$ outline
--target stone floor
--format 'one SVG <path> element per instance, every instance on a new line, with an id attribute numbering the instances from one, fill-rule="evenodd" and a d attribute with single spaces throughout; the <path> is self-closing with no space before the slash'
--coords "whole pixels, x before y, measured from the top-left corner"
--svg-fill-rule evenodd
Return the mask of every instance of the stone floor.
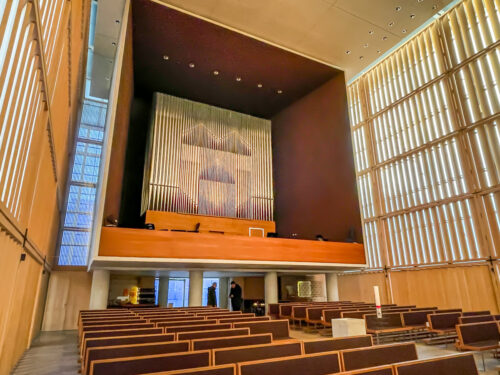
<path id="1" fill-rule="evenodd" d="M 33 343 L 30 349 L 27 350 L 12 373 L 14 375 L 77 375 L 79 367 L 77 361 L 78 357 L 77 342 L 77 331 L 60 331 L 58 332 L 43 332 Z M 444 346 L 430 346 L 423 344 L 417 344 L 418 355 L 421 359 L 456 353 L 451 344 L 444 348 Z M 486 371 L 484 373 L 480 354 L 476 355 L 476 362 L 481 374 L 490 375 L 497 375 L 495 368 L 500 362 L 487 353 L 485 355 Z M 292 337 L 303 340 L 318 339 L 319 335 L 296 330 L 291 330 Z"/>

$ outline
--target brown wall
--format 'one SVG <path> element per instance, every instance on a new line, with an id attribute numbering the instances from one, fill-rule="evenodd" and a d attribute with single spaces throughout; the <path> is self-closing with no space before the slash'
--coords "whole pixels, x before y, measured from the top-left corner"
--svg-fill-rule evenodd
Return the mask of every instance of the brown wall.
<path id="1" fill-rule="evenodd" d="M 358 274 L 346 274 L 338 277 L 339 299 L 344 300 L 374 302 L 373 286 L 379 285 L 382 303 L 396 303 L 402 305 L 414 304 L 420 307 L 461 308 L 465 311 L 482 310 L 489 310 L 493 313 L 498 313 L 499 307 L 491 272 L 487 264 L 479 266 L 463 266 L 394 271 L 389 271 L 387 279 L 383 272 L 378 272 Z"/>
<path id="2" fill-rule="evenodd" d="M 120 218 L 120 211 L 125 161 L 127 143 L 129 127 L 131 106 L 134 92 L 132 27 L 132 12 L 129 12 L 129 17 L 126 36 L 122 67 L 119 85 L 119 91 L 117 103 L 117 111 L 115 121 L 110 160 L 111 162 L 108 176 L 108 180 L 103 218 L 104 222 L 109 216 L 117 220 Z"/>
<path id="3" fill-rule="evenodd" d="M 355 179 L 353 155 L 347 108 L 346 90 L 344 76 L 340 74 L 333 79 L 299 100 L 272 118 L 272 137 L 275 202 L 275 217 L 278 235 L 287 237 L 296 232 L 299 238 L 314 239 L 318 233 L 331 240 L 343 241 L 347 238 L 350 226 L 355 228 L 358 242 L 361 242 L 361 225 Z"/>
<path id="4" fill-rule="evenodd" d="M 8 374 L 40 331 L 49 274 L 55 262 L 54 254 L 57 243 L 60 215 L 64 203 L 63 199 L 68 171 L 69 154 L 72 150 L 84 79 L 89 10 L 89 2 L 81 0 L 62 1 L 64 8 L 57 28 L 55 24 L 51 29 L 54 34 L 57 29 L 51 68 L 39 79 L 46 85 L 48 100 L 45 107 L 30 120 L 35 124 L 25 168 L 25 176 L 21 186 L 21 197 L 18 217 L 14 217 L 4 205 L 0 204 L 0 284 L 3 292 L 0 307 L 0 375 Z M 28 35 L 38 45 L 39 38 L 35 35 Z M 25 244 L 22 234 L 27 233 Z M 21 254 L 25 254 L 26 258 L 22 261 Z M 36 68 L 42 68 L 42 61 Z"/>

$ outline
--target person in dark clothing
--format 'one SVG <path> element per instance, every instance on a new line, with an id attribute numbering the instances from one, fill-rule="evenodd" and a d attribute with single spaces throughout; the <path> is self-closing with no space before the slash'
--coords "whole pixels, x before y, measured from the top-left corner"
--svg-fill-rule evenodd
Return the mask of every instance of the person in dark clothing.
<path id="1" fill-rule="evenodd" d="M 240 286 L 232 280 L 231 285 L 231 290 L 230 294 L 232 309 L 234 311 L 239 311 L 241 310 L 242 298 L 242 290 Z"/>
<path id="2" fill-rule="evenodd" d="M 217 283 L 214 282 L 208 289 L 208 293 L 207 304 L 209 306 L 217 307 L 217 302 L 216 291 Z"/>

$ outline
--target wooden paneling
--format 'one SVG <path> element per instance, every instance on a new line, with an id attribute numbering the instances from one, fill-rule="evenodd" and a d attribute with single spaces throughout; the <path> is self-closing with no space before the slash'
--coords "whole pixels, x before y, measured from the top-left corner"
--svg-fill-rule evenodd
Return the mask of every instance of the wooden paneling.
<path id="1" fill-rule="evenodd" d="M 363 245 L 359 244 L 272 238 L 264 238 L 196 233 L 154 231 L 142 229 L 134 229 L 110 227 L 103 227 L 101 233 L 99 256 L 130 257 L 147 257 L 193 259 L 216 259 L 223 260 L 256 261 L 305 262 L 330 263 L 365 264 Z"/>
<path id="2" fill-rule="evenodd" d="M 451 308 L 460 307 L 464 310 L 489 310 L 497 314 L 498 309 L 488 266 L 467 266 L 405 271 L 391 272 L 391 276 L 394 299 L 394 303 L 404 305 L 412 303 L 421 306 L 437 306 L 441 308 Z"/>
<path id="3" fill-rule="evenodd" d="M 194 230 L 197 223 L 200 223 L 199 232 L 204 233 L 212 231 L 219 232 L 226 234 L 249 236 L 249 228 L 264 228 L 264 237 L 269 232 L 275 232 L 275 222 L 271 221 L 252 220 L 244 219 L 185 214 L 179 213 L 148 210 L 146 214 L 146 223 L 154 223 L 156 229 L 177 229 L 190 231 Z M 257 235 L 255 230 L 252 236 Z"/>
<path id="4" fill-rule="evenodd" d="M 365 301 L 373 302 L 373 285 L 379 285 L 382 303 L 394 303 L 401 305 L 413 304 L 421 307 L 430 306 L 437 306 L 444 309 L 449 308 L 461 308 L 465 310 L 488 310 L 497 313 L 498 307 L 489 267 L 485 265 L 478 266 L 462 266 L 394 271 L 389 272 L 391 290 L 387 290 L 385 286 L 385 277 L 383 272 L 341 275 L 338 279 L 339 294 L 340 300 Z M 392 293 L 394 300 L 391 302 L 386 293 Z"/>
<path id="5" fill-rule="evenodd" d="M 82 309 L 87 309 L 89 305 L 91 285 L 92 283 L 92 274 L 85 271 L 53 271 L 50 277 L 42 329 L 44 331 L 68 330 L 77 329 L 78 312 Z"/>
<path id="6" fill-rule="evenodd" d="M 352 274 L 353 275 L 348 274 L 340 275 L 338 278 L 339 300 L 346 300 L 368 302 L 375 302 L 373 287 L 378 285 L 382 304 L 390 303 L 385 285 L 385 275 L 381 272 L 376 273 Z"/>

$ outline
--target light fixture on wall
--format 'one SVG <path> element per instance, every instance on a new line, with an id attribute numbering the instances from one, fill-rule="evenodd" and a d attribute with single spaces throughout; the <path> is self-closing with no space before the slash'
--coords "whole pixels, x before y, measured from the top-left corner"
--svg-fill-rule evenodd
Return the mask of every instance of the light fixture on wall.
<path id="1" fill-rule="evenodd" d="M 163 55 L 163 60 L 169 60 L 169 56 L 167 55 Z"/>
<path id="2" fill-rule="evenodd" d="M 280 89 L 278 89 L 277 92 L 277 94 L 281 94 L 284 92 Z"/>
<path id="3" fill-rule="evenodd" d="M 243 79 L 240 77 L 236 77 L 236 81 L 239 82 Z"/>
<path id="4" fill-rule="evenodd" d="M 189 63 L 188 67 L 189 65 L 189 68 L 194 68 L 195 66 L 195 64 L 193 63 Z"/>
<path id="5" fill-rule="evenodd" d="M 258 83 L 257 86 L 258 88 L 262 88 L 264 86 L 260 83 Z"/>
<path id="6" fill-rule="evenodd" d="M 213 73 L 213 75 L 217 76 L 218 74 L 219 76 L 219 71 L 218 70 L 214 70 Z"/>

